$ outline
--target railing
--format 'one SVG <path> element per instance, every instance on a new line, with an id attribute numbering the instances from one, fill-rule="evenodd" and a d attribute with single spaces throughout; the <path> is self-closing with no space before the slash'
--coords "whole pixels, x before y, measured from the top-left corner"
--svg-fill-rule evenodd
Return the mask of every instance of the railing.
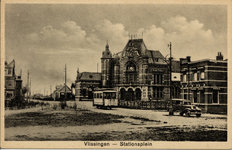
<path id="1" fill-rule="evenodd" d="M 167 110 L 168 106 L 168 105 L 167 101 L 141 101 L 139 100 L 135 101 L 131 101 L 119 100 L 119 107 L 129 108 L 138 109 L 151 109 L 155 110 L 153 109 Z"/>

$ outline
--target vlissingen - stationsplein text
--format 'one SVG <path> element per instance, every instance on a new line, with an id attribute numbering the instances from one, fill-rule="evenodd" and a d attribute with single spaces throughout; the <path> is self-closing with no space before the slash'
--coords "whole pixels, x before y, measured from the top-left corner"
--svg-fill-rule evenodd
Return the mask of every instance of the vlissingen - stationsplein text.
<path id="1" fill-rule="evenodd" d="M 142 147 L 146 146 L 146 147 L 148 146 L 152 146 L 152 143 L 148 142 L 120 142 L 121 143 L 118 145 L 122 146 L 129 146 Z M 99 146 L 102 147 L 111 146 L 111 144 L 107 142 L 84 142 L 84 145 L 87 146 L 97 146 L 95 147 Z M 117 145 L 116 143 L 113 145 Z"/>

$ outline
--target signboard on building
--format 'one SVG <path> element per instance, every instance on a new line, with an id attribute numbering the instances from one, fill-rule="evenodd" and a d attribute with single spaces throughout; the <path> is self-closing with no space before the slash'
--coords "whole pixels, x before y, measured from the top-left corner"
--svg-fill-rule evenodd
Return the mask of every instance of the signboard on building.
<path id="1" fill-rule="evenodd" d="M 172 73 L 172 81 L 181 81 L 180 77 L 180 73 Z"/>

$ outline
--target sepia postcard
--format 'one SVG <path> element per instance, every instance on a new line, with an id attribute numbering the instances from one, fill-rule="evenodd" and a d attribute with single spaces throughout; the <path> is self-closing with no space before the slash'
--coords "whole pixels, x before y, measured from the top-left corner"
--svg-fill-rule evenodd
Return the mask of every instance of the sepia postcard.
<path id="1" fill-rule="evenodd" d="M 137 1 L 73 0 L 68 1 L 40 0 L 31 1 L 25 0 L 1 0 L 1 117 L 0 148 L 17 148 L 108 149 L 231 149 L 231 81 L 229 77 L 231 73 L 231 0 L 201 0 L 195 1 L 153 0 Z"/>

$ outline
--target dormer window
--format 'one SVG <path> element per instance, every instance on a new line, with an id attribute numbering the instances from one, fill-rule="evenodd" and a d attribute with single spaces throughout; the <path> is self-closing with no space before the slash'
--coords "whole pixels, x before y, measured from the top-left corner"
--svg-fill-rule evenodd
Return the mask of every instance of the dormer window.
<path id="1" fill-rule="evenodd" d="M 92 75 L 89 75 L 89 78 L 92 78 Z"/>
<path id="2" fill-rule="evenodd" d="M 8 69 L 8 75 L 12 74 L 11 73 L 11 69 Z"/>

